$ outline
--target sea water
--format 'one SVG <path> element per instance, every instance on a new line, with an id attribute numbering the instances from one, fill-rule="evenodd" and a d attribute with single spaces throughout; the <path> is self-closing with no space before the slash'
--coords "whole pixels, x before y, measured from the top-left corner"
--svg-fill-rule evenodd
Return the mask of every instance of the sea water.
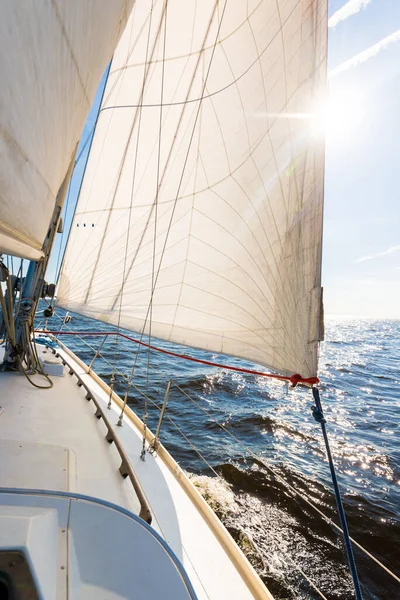
<path id="1" fill-rule="evenodd" d="M 312 599 L 320 597 L 309 582 L 317 586 L 328 600 L 341 600 L 354 598 L 340 534 L 306 503 L 307 499 L 338 524 L 329 471 L 320 428 L 311 415 L 312 396 L 309 389 L 288 390 L 288 385 L 262 377 L 209 367 L 147 350 L 123 339 L 108 338 L 103 348 L 104 359 L 99 356 L 94 365 L 95 371 L 108 382 L 114 365 L 116 370 L 116 391 L 123 396 L 134 365 L 133 385 L 129 394 L 129 403 L 141 418 L 144 414 L 147 394 L 148 423 L 154 432 L 168 379 L 173 381 L 160 436 L 162 442 L 191 477 L 245 552 L 276 599 Z M 320 361 L 321 394 L 329 437 L 345 506 L 351 536 L 399 576 L 400 540 L 399 436 L 400 320 L 328 319 L 326 323 L 326 341 L 321 344 Z M 356 548 L 355 552 L 364 599 L 400 599 L 400 585 Z M 216 362 L 253 368 L 246 362 L 153 340 L 155 346 Z M 111 331 L 112 327 L 74 314 L 64 331 Z M 85 361 L 90 362 L 94 353 L 81 339 L 69 335 L 62 340 Z M 57 308 L 57 316 L 52 318 L 49 329 L 57 329 L 65 312 Z M 96 349 L 102 338 L 83 338 Z"/>

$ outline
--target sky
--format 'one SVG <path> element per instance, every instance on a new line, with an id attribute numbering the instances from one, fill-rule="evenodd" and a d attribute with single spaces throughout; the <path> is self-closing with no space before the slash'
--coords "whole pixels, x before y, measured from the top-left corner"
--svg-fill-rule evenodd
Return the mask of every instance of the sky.
<path id="1" fill-rule="evenodd" d="M 329 5 L 328 63 L 330 106 L 327 116 L 332 112 L 332 121 L 327 133 L 326 156 L 323 264 L 324 301 L 326 314 L 400 318 L 400 63 L 400 0 L 330 0 Z"/>
<path id="2" fill-rule="evenodd" d="M 326 152 L 323 263 L 324 302 L 326 315 L 345 315 L 390 318 L 400 318 L 400 115 L 400 0 L 329 0 L 328 69 L 330 98 L 324 120 L 327 131 Z M 84 146 L 93 129 L 104 82 L 104 77 L 93 107 L 86 123 L 80 148 L 81 157 L 75 170 L 65 220 L 65 230 L 68 231 L 89 145 Z M 62 237 L 58 236 L 47 278 L 53 281 Z M 67 241 L 67 232 L 63 237 L 62 245 Z"/>

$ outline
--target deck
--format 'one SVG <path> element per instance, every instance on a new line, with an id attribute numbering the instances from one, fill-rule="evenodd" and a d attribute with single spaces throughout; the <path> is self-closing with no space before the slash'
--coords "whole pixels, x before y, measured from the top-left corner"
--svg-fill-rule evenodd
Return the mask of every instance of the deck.
<path id="1" fill-rule="evenodd" d="M 0 463 L 0 486 L 10 488 L 29 488 L 82 494 L 113 503 L 136 514 L 140 513 L 140 501 L 129 478 L 123 478 L 120 471 L 121 457 L 115 443 L 108 443 L 105 435 L 110 434 L 120 442 L 148 503 L 152 517 L 152 527 L 169 545 L 184 567 L 200 600 L 219 600 L 226 598 L 232 600 L 273 599 L 225 529 L 177 464 L 161 445 L 156 457 L 146 452 L 146 461 L 139 460 L 142 443 L 142 425 L 137 416 L 128 408 L 122 428 L 116 426 L 122 401 L 114 393 L 111 409 L 107 408 L 109 388 L 76 357 L 69 350 L 60 348 L 57 352 L 66 363 L 63 377 L 52 376 L 53 387 L 48 390 L 34 388 L 23 375 L 16 373 L 0 373 L 0 448 L 2 459 Z M 45 358 L 54 357 L 50 350 L 39 346 L 39 351 Z M 99 409 L 106 415 L 109 426 L 100 418 L 94 418 Z M 88 390 L 95 402 L 87 400 Z M 147 441 L 151 441 L 153 435 L 148 431 Z"/>

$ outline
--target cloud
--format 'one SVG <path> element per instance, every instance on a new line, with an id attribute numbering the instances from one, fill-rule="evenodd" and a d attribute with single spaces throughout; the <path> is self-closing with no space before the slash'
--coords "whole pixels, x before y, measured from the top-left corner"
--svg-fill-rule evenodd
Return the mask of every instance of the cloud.
<path id="1" fill-rule="evenodd" d="M 328 21 L 328 27 L 333 28 L 339 23 L 356 14 L 361 10 L 367 7 L 373 0 L 349 0 L 346 4 L 332 15 Z"/>
<path id="2" fill-rule="evenodd" d="M 391 44 L 400 40 L 400 29 L 398 30 L 362 52 L 354 56 L 350 59 L 332 70 L 328 74 L 330 78 L 332 78 L 349 69 L 355 67 L 364 62 L 375 56 L 385 49 Z"/>
<path id="3" fill-rule="evenodd" d="M 395 245 L 397 246 L 393 246 L 382 252 L 357 258 L 354 262 L 356 263 L 360 263 L 368 261 L 374 259 L 383 257 L 399 251 L 400 251 L 400 245 Z"/>

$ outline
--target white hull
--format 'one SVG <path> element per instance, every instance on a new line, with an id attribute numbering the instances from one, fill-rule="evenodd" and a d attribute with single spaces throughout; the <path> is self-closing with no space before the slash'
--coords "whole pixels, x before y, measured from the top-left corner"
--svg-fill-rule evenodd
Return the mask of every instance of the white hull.
<path id="1" fill-rule="evenodd" d="M 122 404 L 121 399 L 113 392 L 111 409 L 107 408 L 110 388 L 70 351 L 64 347 L 56 352 L 65 363 L 63 377 L 52 377 L 54 385 L 51 390 L 35 389 L 20 373 L 1 373 L 0 380 L 2 414 L 0 418 L 0 441 L 2 458 L 0 466 L 0 484 L 2 488 L 48 490 L 70 494 L 80 494 L 114 504 L 137 515 L 142 511 L 139 500 L 128 476 L 125 480 L 120 473 L 121 457 L 117 447 L 119 445 L 143 492 L 152 516 L 151 526 L 169 546 L 184 567 L 199 600 L 243 600 L 258 599 L 271 600 L 272 597 L 224 527 L 184 473 L 161 444 L 156 457 L 146 452 L 146 461 L 140 460 L 143 426 L 139 418 L 128 408 L 125 413 L 123 427 L 116 427 Z M 127 553 L 122 543 L 113 549 L 113 568 L 118 569 L 118 562 Z M 108 424 L 94 416 L 96 411 L 104 413 Z M 148 430 L 146 442 L 151 443 L 154 435 Z M 54 358 L 50 351 L 40 348 L 39 352 Z M 102 570 L 99 566 L 99 586 L 103 586 Z M 102 599 L 115 597 L 105 589 Z M 116 443 L 109 444 L 104 437 L 108 434 Z M 140 598 L 152 597 L 144 589 Z M 91 597 L 82 592 L 79 596 L 71 595 L 63 597 Z M 128 598 L 137 596 L 121 595 Z M 140 547 L 135 551 L 140 554 Z"/>

